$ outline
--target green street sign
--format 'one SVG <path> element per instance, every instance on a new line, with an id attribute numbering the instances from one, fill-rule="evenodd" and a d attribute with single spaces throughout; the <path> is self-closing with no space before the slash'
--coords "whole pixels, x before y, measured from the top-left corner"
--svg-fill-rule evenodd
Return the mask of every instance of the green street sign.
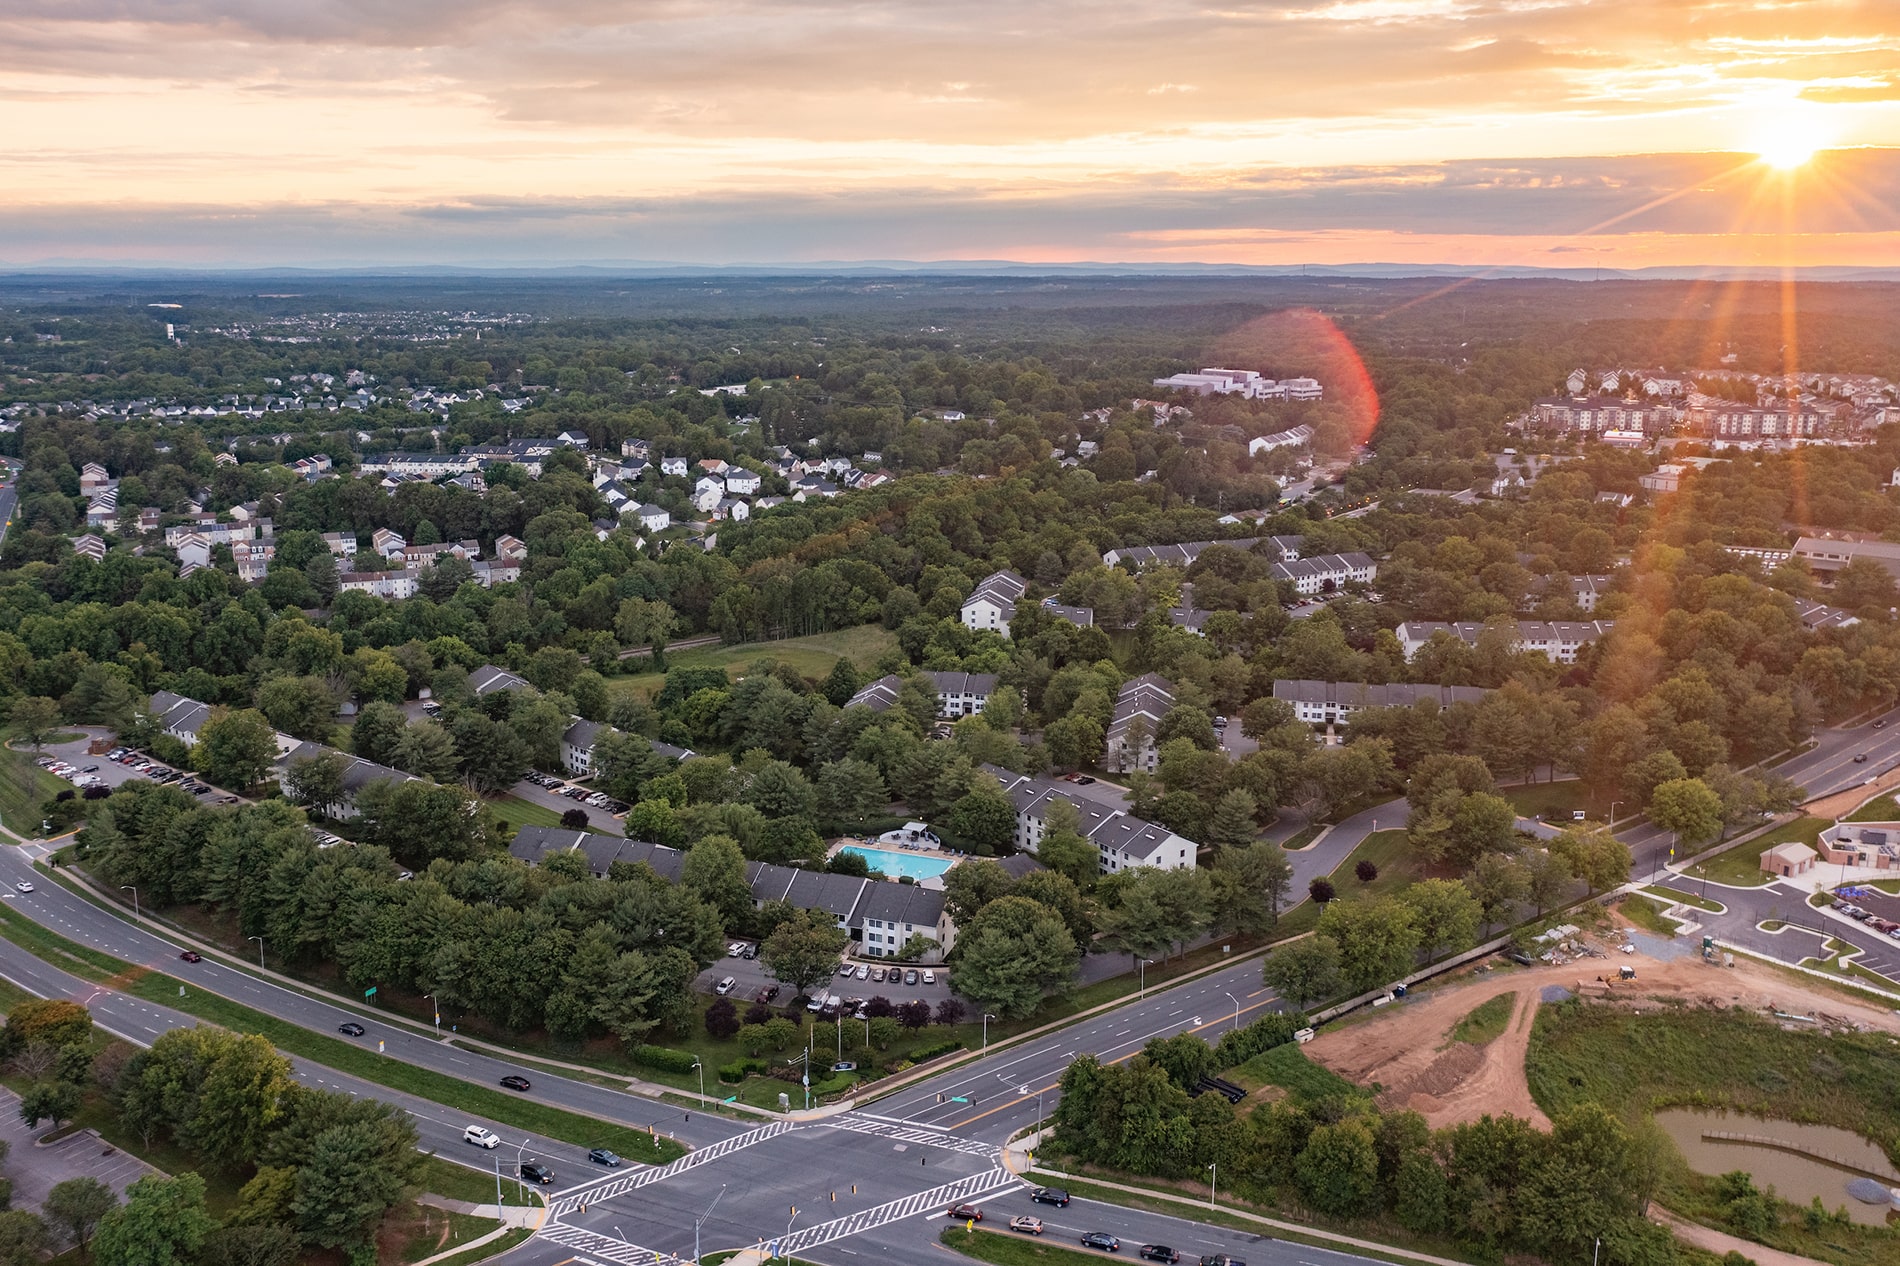
<path id="1" fill-rule="evenodd" d="M 378 991 L 377 987 L 372 986 L 365 991 L 364 995 L 366 999 L 375 995 Z"/>

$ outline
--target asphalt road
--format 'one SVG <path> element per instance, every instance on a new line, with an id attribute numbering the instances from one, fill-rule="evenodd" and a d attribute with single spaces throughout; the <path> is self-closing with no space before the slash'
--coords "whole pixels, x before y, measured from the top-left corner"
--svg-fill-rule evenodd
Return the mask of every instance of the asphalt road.
<path id="1" fill-rule="evenodd" d="M 4 487 L 0 487 L 0 544 L 4 544 L 4 540 L 17 511 L 18 503 L 18 494 L 11 480 Z"/>

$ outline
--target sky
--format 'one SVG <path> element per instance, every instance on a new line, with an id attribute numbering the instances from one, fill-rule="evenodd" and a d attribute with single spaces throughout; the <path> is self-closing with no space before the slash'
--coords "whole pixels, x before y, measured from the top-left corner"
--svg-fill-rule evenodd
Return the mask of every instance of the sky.
<path id="1" fill-rule="evenodd" d="M 1892 0 L 696 0 L 0 0 L 0 264 L 109 263 L 192 266 L 529 265 L 633 261 L 715 264 L 869 260 L 1270 264 L 1429 263 L 1547 267 L 1900 265 L 1900 2 Z"/>

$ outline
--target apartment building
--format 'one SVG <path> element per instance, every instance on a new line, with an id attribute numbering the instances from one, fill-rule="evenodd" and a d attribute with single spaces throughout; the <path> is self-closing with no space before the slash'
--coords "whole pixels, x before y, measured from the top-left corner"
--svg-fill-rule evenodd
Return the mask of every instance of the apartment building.
<path id="1" fill-rule="evenodd" d="M 1027 581 L 1012 570 L 1004 569 L 985 577 L 961 606 L 960 619 L 965 626 L 974 630 L 999 631 L 1003 637 L 1009 638 L 1009 623 L 1014 617 L 1016 604 L 1027 590 Z"/>
<path id="2" fill-rule="evenodd" d="M 1197 844 L 1160 826 L 1079 794 L 1069 784 L 1041 777 L 1021 775 L 992 766 L 985 766 L 1009 795 L 1017 811 L 1016 846 L 1033 854 L 1046 832 L 1046 816 L 1053 801 L 1060 799 L 1074 807 L 1080 819 L 1081 834 L 1098 848 L 1101 873 L 1114 873 L 1134 867 L 1152 867 L 1164 869 L 1194 869 L 1197 864 Z"/>
<path id="3" fill-rule="evenodd" d="M 1409 707 L 1423 700 L 1432 700 L 1445 707 L 1455 703 L 1479 703 L 1489 692 L 1481 688 L 1416 684 L 1375 684 L 1296 679 L 1286 679 L 1273 682 L 1273 697 L 1290 703 L 1299 721 L 1316 726 L 1345 723 L 1352 714 L 1369 708 Z"/>

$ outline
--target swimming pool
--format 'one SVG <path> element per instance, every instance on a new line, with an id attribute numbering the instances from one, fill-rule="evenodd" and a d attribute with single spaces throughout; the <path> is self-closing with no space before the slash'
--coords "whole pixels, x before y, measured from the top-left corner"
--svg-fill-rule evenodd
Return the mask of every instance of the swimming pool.
<path id="1" fill-rule="evenodd" d="M 872 870 L 881 872 L 889 878 L 908 877 L 917 881 L 940 876 L 955 864 L 956 859 L 934 854 L 920 854 L 887 850 L 847 844 L 840 851 L 863 857 Z"/>

